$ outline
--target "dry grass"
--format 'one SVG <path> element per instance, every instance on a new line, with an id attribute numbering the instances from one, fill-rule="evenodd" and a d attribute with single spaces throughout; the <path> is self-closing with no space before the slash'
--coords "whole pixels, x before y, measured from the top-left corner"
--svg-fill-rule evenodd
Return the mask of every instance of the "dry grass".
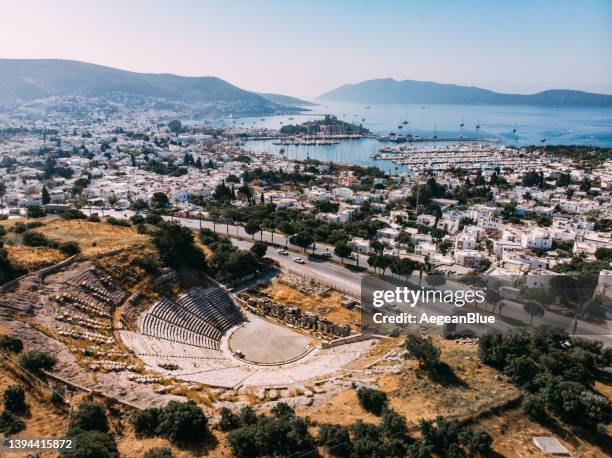
<path id="1" fill-rule="evenodd" d="M 417 369 L 415 361 L 406 361 L 400 374 L 382 373 L 375 378 L 378 388 L 387 394 L 390 406 L 405 417 L 410 424 L 415 425 L 423 418 L 434 418 L 439 415 L 447 417 L 461 417 L 473 414 L 493 404 L 500 404 L 518 395 L 518 390 L 501 379 L 496 371 L 481 364 L 478 360 L 476 347 L 460 345 L 454 342 L 439 339 L 437 343 L 442 351 L 442 359 L 453 369 L 458 381 L 453 384 L 433 381 L 424 371 Z M 331 398 L 326 405 L 308 413 L 315 420 L 325 422 L 331 420 L 348 424 L 355 419 L 363 418 L 365 413 L 358 403 L 353 389 L 349 389 Z M 389 339 L 382 342 L 379 349 L 366 357 L 366 361 L 373 362 L 383 354 L 392 349 L 396 341 Z"/>
<path id="2" fill-rule="evenodd" d="M 372 345 L 367 354 L 352 362 L 346 366 L 348 369 L 359 370 L 367 367 L 376 363 L 385 364 L 384 362 L 380 362 L 381 358 L 393 350 L 398 348 L 401 340 L 396 338 L 385 338 L 377 341 L 375 345 Z"/>
<path id="3" fill-rule="evenodd" d="M 442 350 L 441 360 L 451 368 L 456 378 L 455 382 L 439 381 L 431 378 L 425 371 L 418 369 L 415 361 L 407 361 L 404 369 L 400 375 L 387 374 L 379 378 L 379 384 L 382 390 L 388 393 L 391 406 L 406 417 L 409 422 L 415 424 L 422 418 L 433 418 L 438 415 L 460 417 L 471 415 L 495 404 L 500 404 L 517 396 L 519 392 L 515 387 L 504 380 L 497 371 L 480 363 L 476 346 L 461 345 L 453 341 L 437 338 L 437 344 Z"/>
<path id="4" fill-rule="evenodd" d="M 596 383 L 595 381 L 595 390 L 612 402 L 612 382 L 609 381 L 605 382 L 601 381 L 597 381 Z"/>
<path id="5" fill-rule="evenodd" d="M 26 429 L 12 436 L 12 439 L 44 437 L 64 437 L 68 424 L 68 419 L 66 415 L 57 410 L 45 399 L 41 399 L 33 394 L 25 385 L 26 395 L 26 401 L 29 408 L 25 415 L 20 417 L 26 422 Z M 4 370 L 0 370 L 0 392 L 4 392 L 7 387 L 12 384 L 23 384 L 11 374 Z M 53 453 L 43 453 L 38 456 L 45 457 L 50 457 L 58 455 Z M 11 456 L 18 457 L 24 457 L 29 454 L 11 454 Z"/>
<path id="6" fill-rule="evenodd" d="M 82 252 L 85 256 L 91 256 L 140 244 L 148 240 L 148 236 L 139 234 L 131 227 L 114 226 L 103 222 L 96 223 L 83 220 L 65 220 L 56 216 L 49 216 L 41 219 L 31 219 L 23 218 L 0 221 L 0 225 L 5 226 L 8 230 L 18 222 L 28 223 L 33 222 L 41 222 L 44 226 L 37 227 L 32 230 L 45 234 L 48 237 L 60 242 L 75 241 L 81 246 Z M 21 236 L 10 231 L 6 238 L 8 244 L 20 244 Z"/>
<path id="7" fill-rule="evenodd" d="M 358 311 L 345 309 L 341 304 L 342 297 L 340 293 L 336 292 L 331 292 L 328 296 L 324 297 L 318 295 L 312 296 L 306 295 L 295 289 L 280 283 L 275 279 L 270 286 L 262 289 L 262 293 L 277 302 L 295 306 L 304 311 L 315 313 L 336 323 L 344 323 L 351 324 L 353 328 L 360 324 L 360 315 Z"/>
<path id="8" fill-rule="evenodd" d="M 300 411 L 299 414 L 308 416 L 313 420 L 321 424 L 326 423 L 348 426 L 360 419 L 365 422 L 379 424 L 380 418 L 362 409 L 357 400 L 356 391 L 352 389 L 348 389 L 334 396 L 323 405 L 310 410 Z"/>
<path id="9" fill-rule="evenodd" d="M 54 264 L 66 258 L 66 255 L 59 251 L 60 250 L 44 247 L 31 247 L 19 245 L 7 245 L 6 247 L 10 260 L 24 266 L 29 270 L 37 270 L 43 267 Z"/>
<path id="10" fill-rule="evenodd" d="M 532 437 L 537 436 L 553 436 L 560 440 L 565 447 L 570 451 L 572 457 L 603 457 L 610 456 L 607 452 L 575 435 L 569 430 L 541 425 L 526 418 L 519 409 L 509 411 L 500 416 L 487 418 L 480 421 L 478 425 L 486 429 L 494 439 L 492 446 L 494 452 L 504 457 L 548 457 L 533 444 Z"/>
<path id="11" fill-rule="evenodd" d="M 97 223 L 81 220 L 65 220 L 56 217 L 44 218 L 45 225 L 34 230 L 44 234 L 50 238 L 61 242 L 70 241 L 76 241 L 81 247 L 82 253 L 86 256 L 90 256 L 123 248 L 127 248 L 136 244 L 146 242 L 149 238 L 145 235 L 137 234 L 134 228 L 115 226 L 102 222 Z"/>
<path id="12" fill-rule="evenodd" d="M 167 440 L 162 438 L 156 437 L 149 438 L 145 437 L 136 437 L 130 426 L 126 426 L 122 432 L 122 437 L 117 438 L 117 445 L 120 457 L 129 458 L 141 458 L 147 450 L 152 448 L 165 447 L 171 449 L 173 454 L 177 458 L 188 458 L 196 456 L 213 457 L 229 457 L 233 456 L 230 449 L 225 446 L 225 434 L 218 431 L 212 431 L 213 439 L 208 443 L 197 449 L 181 449 L 172 444 Z"/>

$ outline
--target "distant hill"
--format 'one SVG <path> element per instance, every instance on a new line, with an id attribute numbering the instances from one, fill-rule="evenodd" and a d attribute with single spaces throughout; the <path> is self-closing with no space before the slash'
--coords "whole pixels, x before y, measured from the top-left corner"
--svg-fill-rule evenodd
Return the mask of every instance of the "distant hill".
<path id="1" fill-rule="evenodd" d="M 493 105 L 527 105 L 556 107 L 573 106 L 602 107 L 612 107 L 612 95 L 590 93 L 571 90 L 549 90 L 529 95 L 499 93 L 481 88 L 410 80 L 397 81 L 391 78 L 370 80 L 354 84 L 347 84 L 321 95 L 320 99 L 334 100 L 361 103 L 403 103 L 426 104 L 461 104 L 470 105 L 474 104 Z"/>
<path id="2" fill-rule="evenodd" d="M 269 93 L 257 93 L 257 94 L 274 103 L 287 106 L 295 106 L 293 107 L 302 106 L 315 106 L 316 104 L 297 98 L 289 96 L 277 94 Z"/>
<path id="3" fill-rule="evenodd" d="M 282 111 L 287 108 L 252 92 L 241 89 L 217 77 L 188 77 L 171 74 L 154 74 L 133 72 L 77 61 L 50 59 L 0 59 L 0 103 L 12 103 L 25 102 L 55 96 L 69 96 L 98 97 L 116 93 L 124 93 L 137 96 L 150 97 L 188 103 L 223 103 L 260 113 Z"/>

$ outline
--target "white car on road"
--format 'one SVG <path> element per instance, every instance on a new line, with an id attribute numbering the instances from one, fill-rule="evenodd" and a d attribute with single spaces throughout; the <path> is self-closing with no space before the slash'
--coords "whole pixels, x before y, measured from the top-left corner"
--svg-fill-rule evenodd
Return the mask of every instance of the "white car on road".
<path id="1" fill-rule="evenodd" d="M 293 261 L 296 263 L 301 264 L 305 264 L 305 262 L 303 258 L 299 257 L 295 257 L 294 259 L 293 257 Z"/>
<path id="2" fill-rule="evenodd" d="M 287 256 L 289 254 L 287 250 L 281 249 L 280 250 L 279 248 L 278 253 L 284 256 Z"/>

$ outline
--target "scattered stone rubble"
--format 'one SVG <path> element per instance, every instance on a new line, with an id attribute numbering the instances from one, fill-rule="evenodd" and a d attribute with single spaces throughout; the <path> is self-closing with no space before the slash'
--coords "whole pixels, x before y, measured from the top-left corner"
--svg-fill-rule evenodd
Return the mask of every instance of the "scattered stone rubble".
<path id="1" fill-rule="evenodd" d="M 270 299 L 250 297 L 247 293 L 242 293 L 241 299 L 245 301 L 249 309 L 254 313 L 264 316 L 271 316 L 281 320 L 290 327 L 292 326 L 301 328 L 309 331 L 321 333 L 326 336 L 339 337 L 348 337 L 351 333 L 351 329 L 349 325 L 336 324 L 329 320 L 310 312 L 302 312 L 298 307 L 286 305 L 274 302 Z"/>
<path id="2" fill-rule="evenodd" d="M 288 273 L 283 273 L 278 278 L 279 283 L 297 290 L 306 295 L 312 296 L 317 295 L 321 296 L 329 292 L 330 288 L 324 286 L 312 280 L 308 280 L 301 276 Z"/>

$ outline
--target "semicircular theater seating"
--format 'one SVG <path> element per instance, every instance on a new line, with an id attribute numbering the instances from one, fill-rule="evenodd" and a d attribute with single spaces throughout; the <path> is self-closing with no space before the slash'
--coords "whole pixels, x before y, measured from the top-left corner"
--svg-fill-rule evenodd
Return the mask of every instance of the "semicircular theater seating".
<path id="1" fill-rule="evenodd" d="M 242 361 L 222 349 L 222 339 L 229 330 L 244 322 L 245 317 L 223 288 L 192 288 L 175 300 L 162 298 L 138 319 L 139 332 L 121 331 L 121 337 L 125 344 L 132 349 L 147 366 L 156 371 L 182 380 L 202 383 L 213 386 L 232 388 L 240 386 L 277 386 L 294 384 L 340 371 L 342 367 L 367 352 L 373 341 L 369 340 L 350 343 L 329 349 L 312 348 L 302 359 L 284 364 L 260 366 Z"/>

